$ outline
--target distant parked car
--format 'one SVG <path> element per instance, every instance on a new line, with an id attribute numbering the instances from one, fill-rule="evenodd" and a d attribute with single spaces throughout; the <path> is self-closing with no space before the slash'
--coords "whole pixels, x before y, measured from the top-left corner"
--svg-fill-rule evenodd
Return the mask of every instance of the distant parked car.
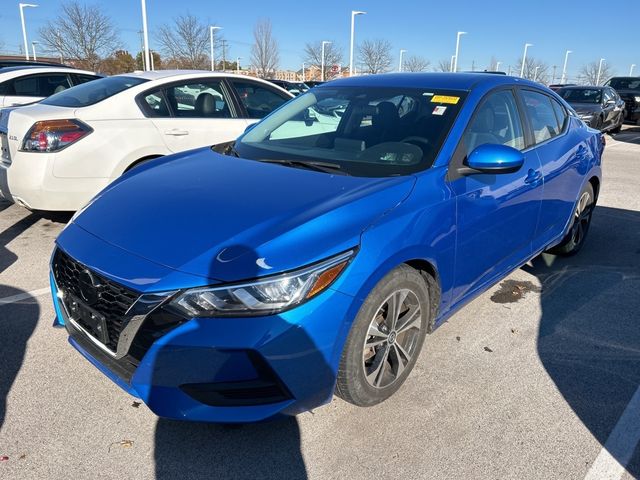
<path id="1" fill-rule="evenodd" d="M 606 85 L 616 90 L 617 92 L 624 101 L 626 105 L 626 112 L 625 121 L 640 125 L 640 77 L 614 77 L 609 80 Z"/>
<path id="2" fill-rule="evenodd" d="M 2 143 L 2 156 L 0 163 L 0 190 L 5 197 L 30 209 L 73 211 L 81 208 L 98 192 L 113 180 L 132 168 L 154 158 L 203 146 L 234 140 L 250 125 L 293 97 L 290 93 L 265 81 L 241 76 L 195 71 L 156 71 L 127 74 L 103 78 L 56 94 L 37 104 L 3 112 L 0 116 L 0 139 Z"/>
<path id="3" fill-rule="evenodd" d="M 268 81 L 286 90 L 296 96 L 307 91 L 310 87 L 303 82 L 294 82 L 282 80 L 269 79 Z"/>
<path id="4" fill-rule="evenodd" d="M 0 68 L 0 107 L 16 106 L 34 102 L 77 85 L 103 77 L 93 72 L 74 69 L 62 66 L 58 67 L 25 65 Z"/>
<path id="5" fill-rule="evenodd" d="M 552 84 L 548 86 L 550 89 L 557 92 L 559 90 L 563 88 L 573 86 L 577 86 L 577 84 L 569 83 L 565 84 Z"/>
<path id="6" fill-rule="evenodd" d="M 566 87 L 556 92 L 565 99 L 574 109 L 581 119 L 591 127 L 604 132 L 607 131 L 617 134 L 620 130 L 624 121 L 625 109 L 625 103 L 620 97 L 615 90 L 610 87 L 587 86 L 585 87 Z"/>
<path id="7" fill-rule="evenodd" d="M 23 60 L 9 59 L 4 60 L 0 60 L 0 68 L 12 67 L 17 66 L 50 66 L 65 67 L 65 65 L 61 63 L 49 62 L 41 61 Z"/>

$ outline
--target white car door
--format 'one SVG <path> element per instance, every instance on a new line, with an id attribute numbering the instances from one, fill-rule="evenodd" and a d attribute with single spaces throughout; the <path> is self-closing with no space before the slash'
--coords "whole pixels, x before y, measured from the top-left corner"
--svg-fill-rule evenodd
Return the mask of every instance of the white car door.
<path id="1" fill-rule="evenodd" d="M 4 89 L 5 93 L 2 106 L 7 107 L 21 105 L 36 102 L 53 94 L 71 87 L 72 85 L 68 74 L 64 73 L 45 73 L 39 74 L 26 75 L 7 81 Z"/>
<path id="2" fill-rule="evenodd" d="M 178 84 L 172 84 L 155 89 L 142 97 L 143 108 L 163 137 L 167 147 L 172 153 L 234 140 L 246 129 L 247 123 L 246 119 L 239 118 L 228 91 L 221 79 L 199 79 L 184 81 Z"/>

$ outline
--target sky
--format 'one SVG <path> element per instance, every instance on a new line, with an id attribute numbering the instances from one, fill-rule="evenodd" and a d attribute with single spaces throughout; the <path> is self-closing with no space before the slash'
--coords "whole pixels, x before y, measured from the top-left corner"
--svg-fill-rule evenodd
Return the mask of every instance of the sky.
<path id="1" fill-rule="evenodd" d="M 400 49 L 408 50 L 405 56 L 420 55 L 430 60 L 433 67 L 441 60 L 449 60 L 455 52 L 456 34 L 459 30 L 469 32 L 461 38 L 458 70 L 486 68 L 493 57 L 502 62 L 501 69 L 506 71 L 509 65 L 515 66 L 522 56 L 525 43 L 532 43 L 528 55 L 562 69 L 566 50 L 572 50 L 568 65 L 568 77 L 575 77 L 582 65 L 604 58 L 615 74 L 627 75 L 631 64 L 637 64 L 635 72 L 640 75 L 640 0 L 618 0 L 615 5 L 599 0 L 553 0 L 522 1 L 487 0 L 483 2 L 464 0 L 437 2 L 430 0 L 285 0 L 271 1 L 249 0 L 236 1 L 208 0 L 146 0 L 151 48 L 159 48 L 155 33 L 160 25 L 168 24 L 178 15 L 189 13 L 198 16 L 203 23 L 222 26 L 221 33 L 230 45 L 229 58 L 242 57 L 241 65 L 249 64 L 253 25 L 258 19 L 268 18 L 272 21 L 274 34 L 280 45 L 281 69 L 299 69 L 303 60 L 303 49 L 306 42 L 326 40 L 341 46 L 344 53 L 344 65 L 348 65 L 351 10 L 364 10 L 367 14 L 356 18 L 356 40 L 384 38 L 392 42 L 396 69 Z M 124 48 L 134 53 L 140 49 L 141 5 L 139 0 L 112 0 L 101 2 L 79 0 L 88 4 L 100 3 L 107 15 L 111 16 L 119 32 Z M 4 44 L 3 50 L 18 52 L 22 39 L 18 1 L 0 0 L 0 44 Z M 55 17 L 61 2 L 57 0 L 33 0 L 41 6 L 25 10 L 29 41 L 38 39 L 38 29 Z"/>

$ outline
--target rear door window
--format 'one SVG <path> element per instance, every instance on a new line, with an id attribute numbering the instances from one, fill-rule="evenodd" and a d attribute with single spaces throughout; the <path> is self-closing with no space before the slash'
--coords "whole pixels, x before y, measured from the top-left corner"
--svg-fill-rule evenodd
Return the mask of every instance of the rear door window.
<path id="1" fill-rule="evenodd" d="M 217 80 L 194 81 L 194 82 L 171 86 L 164 89 L 164 95 L 170 105 L 174 115 L 178 117 L 203 118 L 232 118 L 236 115 L 232 113 L 230 100 L 222 85 L 222 82 Z"/>
<path id="2" fill-rule="evenodd" d="M 561 130 L 561 126 L 555 113 L 551 98 L 544 94 L 530 90 L 522 90 L 521 95 L 525 106 L 525 110 L 533 131 L 535 143 L 538 144 L 553 138 L 560 134 Z"/>
<path id="3" fill-rule="evenodd" d="M 561 129 L 559 130 L 564 131 L 568 120 L 568 114 L 565 108 L 555 99 L 551 98 L 551 102 L 559 124 Z"/>

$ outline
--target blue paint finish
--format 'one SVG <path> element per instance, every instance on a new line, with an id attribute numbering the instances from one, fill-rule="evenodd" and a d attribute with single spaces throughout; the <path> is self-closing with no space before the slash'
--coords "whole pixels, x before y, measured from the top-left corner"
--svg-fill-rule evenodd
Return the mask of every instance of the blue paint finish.
<path id="1" fill-rule="evenodd" d="M 368 293 L 389 272 L 400 264 L 418 260 L 429 263 L 436 274 L 441 294 L 436 325 L 535 254 L 560 241 L 568 229 L 579 192 L 591 177 L 601 178 L 602 144 L 599 133 L 587 128 L 576 118 L 570 118 L 566 132 L 550 141 L 518 153 L 506 147 L 485 147 L 485 159 L 498 156 L 518 170 L 508 173 L 460 173 L 453 164 L 462 135 L 479 102 L 495 88 L 524 86 L 560 98 L 535 83 L 504 76 L 459 74 L 394 74 L 337 80 L 332 86 L 431 88 L 468 91 L 467 98 L 431 169 L 411 175 L 381 178 L 339 176 L 218 155 L 207 148 L 170 156 L 128 173 L 108 187 L 60 235 L 56 244 L 74 259 L 114 281 L 141 293 L 171 291 L 250 279 L 295 269 L 356 247 L 358 252 L 333 285 L 306 303 L 280 314 L 259 317 L 191 319 L 157 339 L 145 353 L 128 385 L 70 339 L 76 349 L 127 392 L 141 397 L 159 416 L 197 421 L 248 422 L 298 413 L 331 401 L 340 359 L 351 325 Z M 247 352 L 264 360 L 292 397 L 267 405 L 214 407 L 198 402 L 178 387 L 186 383 L 247 382 L 259 375 Z M 55 301 L 57 318 L 63 318 Z"/>
<path id="2" fill-rule="evenodd" d="M 524 163 L 524 156 L 520 151 L 508 146 L 500 145 L 485 144 L 477 147 L 468 157 L 467 164 L 470 168 L 486 173 L 502 173 L 508 170 L 521 168 Z"/>
<path id="3" fill-rule="evenodd" d="M 64 317 L 60 311 L 60 307 L 57 296 L 58 292 L 52 272 L 49 275 L 50 280 L 50 284 L 52 295 L 52 300 L 55 314 L 55 318 L 53 324 L 54 327 L 64 327 L 65 323 L 64 322 Z"/>

